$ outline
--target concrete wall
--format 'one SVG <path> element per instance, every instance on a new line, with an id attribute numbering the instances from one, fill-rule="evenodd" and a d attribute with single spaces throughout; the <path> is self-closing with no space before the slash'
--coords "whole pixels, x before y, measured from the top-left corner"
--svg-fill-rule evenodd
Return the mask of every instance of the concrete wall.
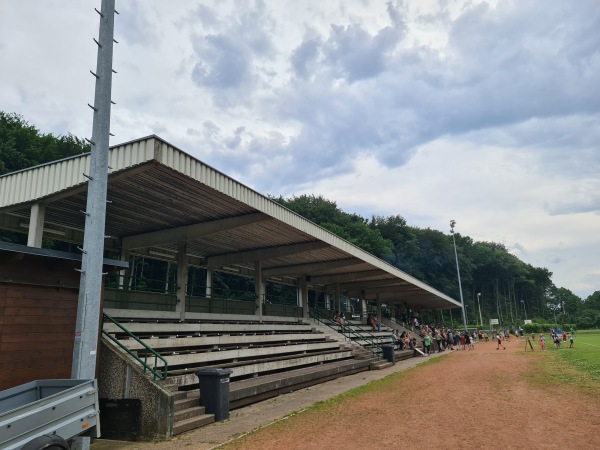
<path id="1" fill-rule="evenodd" d="M 100 345 L 100 361 L 98 371 L 99 398 L 120 399 L 128 398 L 141 400 L 140 440 L 159 440 L 172 438 L 174 401 L 173 396 L 161 386 L 152 380 L 152 374 L 144 373 L 142 367 L 137 365 L 131 365 L 121 350 L 102 338 Z"/>

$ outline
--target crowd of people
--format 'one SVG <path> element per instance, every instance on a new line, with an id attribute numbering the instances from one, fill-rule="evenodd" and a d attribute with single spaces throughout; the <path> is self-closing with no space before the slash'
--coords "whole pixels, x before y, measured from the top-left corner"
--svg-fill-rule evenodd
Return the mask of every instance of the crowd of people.
<path id="1" fill-rule="evenodd" d="M 422 350 L 424 354 L 428 355 L 435 351 L 439 353 L 449 350 L 456 350 L 475 351 L 475 342 L 483 342 L 496 341 L 498 351 L 500 348 L 507 350 L 503 343 L 511 341 L 511 334 L 508 329 L 488 330 L 459 331 L 446 327 L 441 323 L 420 324 L 416 317 L 410 323 L 413 332 L 396 330 L 392 330 L 392 341 L 399 350 L 418 348 L 417 338 L 413 334 L 420 336 L 422 343 Z M 561 344 L 569 343 L 569 348 L 574 348 L 574 331 L 572 327 L 569 333 L 560 329 L 550 329 L 550 338 L 556 349 L 560 348 Z M 382 325 L 378 317 L 373 314 L 369 314 L 366 320 L 373 333 L 382 331 Z M 343 314 L 336 312 L 332 318 L 340 327 L 345 327 L 345 320 Z M 544 334 L 540 334 L 538 339 L 541 350 L 545 351 L 546 341 Z M 519 337 L 518 329 L 515 333 L 515 337 Z M 532 332 L 532 342 L 536 340 Z M 519 335 L 523 338 L 522 328 Z"/>
<path id="2" fill-rule="evenodd" d="M 560 349 L 562 344 L 566 345 L 567 341 L 569 342 L 569 348 L 574 348 L 574 330 L 575 329 L 571 328 L 569 333 L 559 328 L 555 331 L 553 327 L 550 331 L 550 337 L 551 341 L 554 345 L 555 349 Z M 540 334 L 538 338 L 541 350 L 545 352 L 546 343 L 546 339 L 544 334 Z"/>
<path id="3" fill-rule="evenodd" d="M 488 342 L 491 340 L 497 342 L 497 351 L 501 348 L 505 350 L 504 342 L 510 342 L 510 334 L 509 330 L 493 330 L 489 331 L 484 330 L 460 331 L 444 327 L 442 323 L 434 324 L 419 324 L 413 320 L 413 330 L 423 337 L 423 352 L 430 355 L 432 351 L 442 352 L 448 350 L 456 350 L 475 351 L 475 342 Z"/>

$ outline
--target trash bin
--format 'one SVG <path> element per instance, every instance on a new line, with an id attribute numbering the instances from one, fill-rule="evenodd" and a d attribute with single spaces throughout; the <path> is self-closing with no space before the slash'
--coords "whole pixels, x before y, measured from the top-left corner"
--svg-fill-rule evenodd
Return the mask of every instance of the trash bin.
<path id="1" fill-rule="evenodd" d="M 395 364 L 395 360 L 394 347 L 391 345 L 385 345 L 381 346 L 383 354 L 383 358 L 392 363 L 393 364 Z"/>
<path id="2" fill-rule="evenodd" d="M 208 368 L 195 372 L 199 380 L 200 396 L 200 405 L 205 407 L 206 413 L 215 415 L 215 421 L 222 421 L 229 418 L 229 377 L 232 372 L 230 369 Z"/>

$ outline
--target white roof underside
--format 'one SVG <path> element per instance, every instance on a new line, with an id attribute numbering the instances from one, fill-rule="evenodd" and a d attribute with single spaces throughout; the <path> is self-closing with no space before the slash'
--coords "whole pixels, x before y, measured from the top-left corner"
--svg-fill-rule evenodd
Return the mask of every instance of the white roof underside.
<path id="1" fill-rule="evenodd" d="M 460 303 L 366 252 L 174 147 L 155 135 L 114 147 L 110 149 L 106 233 L 113 239 L 107 239 L 106 246 L 119 248 L 123 246 L 141 254 L 176 253 L 179 240 L 186 240 L 191 263 L 213 267 L 234 266 L 242 272 L 251 274 L 258 259 L 266 276 L 305 279 L 316 289 L 328 289 L 336 284 L 349 295 L 368 299 L 377 296 L 386 302 L 404 302 L 425 308 L 446 308 L 459 307 Z M 89 171 L 89 153 L 0 176 L 0 228 L 24 232 L 28 223 L 31 204 L 45 203 L 45 227 L 49 237 L 81 243 L 83 236 L 87 180 L 83 174 Z"/>

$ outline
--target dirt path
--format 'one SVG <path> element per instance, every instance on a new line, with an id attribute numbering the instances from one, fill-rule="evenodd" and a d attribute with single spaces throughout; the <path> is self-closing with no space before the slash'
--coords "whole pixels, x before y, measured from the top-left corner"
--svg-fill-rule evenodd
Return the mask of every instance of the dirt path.
<path id="1" fill-rule="evenodd" d="M 600 449 L 600 412 L 598 406 L 598 392 L 587 394 L 566 385 L 554 385 L 532 382 L 535 360 L 549 355 L 539 352 L 523 353 L 523 343 L 513 342 L 507 345 L 507 350 L 496 350 L 496 345 L 491 343 L 477 344 L 475 352 L 455 351 L 439 363 L 425 366 L 402 377 L 387 381 L 384 389 L 347 399 L 332 407 L 303 413 L 265 428 L 223 448 L 264 449 L 392 449 L 406 447 L 417 449 L 500 448 L 504 449 L 547 448 Z"/>
<path id="2" fill-rule="evenodd" d="M 365 372 L 285 395 L 232 412 L 232 419 L 180 435 L 172 441 L 156 443 L 117 443 L 113 441 L 96 441 L 91 450 L 139 450 L 143 449 L 168 450 L 206 450 L 259 427 L 263 428 L 240 439 L 236 439 L 219 449 L 269 450 L 308 449 L 396 449 L 406 447 L 414 449 L 544 449 L 549 448 L 600 449 L 600 387 L 598 383 L 587 393 L 569 386 L 535 379 L 537 361 L 551 356 L 550 352 L 523 353 L 524 342 L 506 343 L 507 350 L 498 350 L 492 342 L 477 344 L 474 352 L 461 351 L 445 352 L 443 360 L 403 373 L 399 371 L 423 362 L 426 358 L 413 358 L 381 371 Z M 277 421 L 281 417 L 382 377 L 379 389 L 344 399 L 333 406 L 311 410 Z"/>

